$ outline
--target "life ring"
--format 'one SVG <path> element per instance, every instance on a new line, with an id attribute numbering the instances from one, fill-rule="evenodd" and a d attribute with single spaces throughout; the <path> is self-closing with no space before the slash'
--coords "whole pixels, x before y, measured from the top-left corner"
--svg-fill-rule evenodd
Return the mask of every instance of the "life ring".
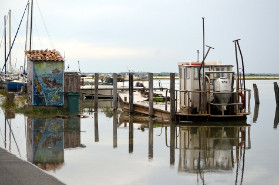
<path id="1" fill-rule="evenodd" d="M 242 104 L 240 108 L 241 110 L 245 108 L 245 98 L 244 94 L 240 92 L 239 95 L 241 98 L 241 100 Z"/>

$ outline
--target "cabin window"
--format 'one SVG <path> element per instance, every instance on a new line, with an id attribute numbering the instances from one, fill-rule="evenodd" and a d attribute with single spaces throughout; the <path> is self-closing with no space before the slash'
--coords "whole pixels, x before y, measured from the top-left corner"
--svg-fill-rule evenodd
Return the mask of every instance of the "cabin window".
<path id="1" fill-rule="evenodd" d="M 215 78 L 219 78 L 222 77 L 227 78 L 228 76 L 228 74 L 226 73 L 215 73 Z M 216 66 L 215 71 L 227 71 L 227 67 L 217 67 Z"/>
<path id="2" fill-rule="evenodd" d="M 186 68 L 186 76 L 188 80 L 190 77 L 190 68 Z"/>
<path id="3" fill-rule="evenodd" d="M 195 79 L 198 79 L 199 78 L 198 74 L 199 70 L 199 68 L 195 68 Z M 203 70 L 201 67 L 200 75 L 201 79 L 203 76 Z M 204 68 L 204 72 L 206 72 L 210 70 L 208 69 L 210 68 L 206 67 Z"/>

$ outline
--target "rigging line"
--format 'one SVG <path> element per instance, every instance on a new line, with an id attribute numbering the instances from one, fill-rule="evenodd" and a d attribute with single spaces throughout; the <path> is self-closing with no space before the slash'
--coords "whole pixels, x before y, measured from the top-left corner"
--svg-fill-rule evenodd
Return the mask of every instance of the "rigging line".
<path id="1" fill-rule="evenodd" d="M 10 124 L 7 118 L 6 121 L 7 121 L 11 132 L 15 143 L 17 147 L 20 158 L 21 158 L 21 154 L 17 143 L 15 139 L 15 137 Z"/>
<path id="2" fill-rule="evenodd" d="M 4 32 L 3 30 L 3 35 L 0 42 L 0 47 L 1 49 L 2 42 L 4 38 Z"/>
<path id="3" fill-rule="evenodd" d="M 34 22 L 36 31 L 39 41 L 39 42 L 41 49 L 43 49 L 43 45 L 41 39 L 40 38 L 39 31 L 38 31 L 36 23 L 35 24 Z M 32 39 L 32 46 L 34 43 L 33 44 L 34 40 L 33 42 L 34 39 Z"/>
<path id="4" fill-rule="evenodd" d="M 28 6 L 29 0 L 28 1 L 28 3 L 27 3 L 22 17 L 18 28 L 15 36 L 12 44 L 10 50 L 9 48 L 9 52 L 6 58 L 4 66 L 2 68 L 1 72 L 3 72 L 4 67 L 5 67 L 10 55 L 12 49 L 17 36 L 19 30 L 23 19 L 27 8 Z"/>
<path id="5" fill-rule="evenodd" d="M 52 48 L 54 48 L 54 45 L 50 36 L 49 32 L 47 28 L 46 23 L 43 16 L 40 8 L 37 0 L 36 1 L 36 2 L 41 18 L 44 25 L 45 30 L 47 34 Z"/>
<path id="6" fill-rule="evenodd" d="M 18 40 L 20 41 L 15 44 L 19 45 L 17 44 L 19 43 L 20 48 L 23 49 L 23 44 L 21 43 L 24 43 L 23 38 L 24 38 L 23 33 L 19 31 L 18 34 L 19 35 Z M 18 23 L 18 21 L 13 17 L 15 16 L 12 16 L 12 20 L 15 24 L 16 26 Z M 15 33 L 16 32 L 13 27 L 11 28 L 13 33 Z"/>

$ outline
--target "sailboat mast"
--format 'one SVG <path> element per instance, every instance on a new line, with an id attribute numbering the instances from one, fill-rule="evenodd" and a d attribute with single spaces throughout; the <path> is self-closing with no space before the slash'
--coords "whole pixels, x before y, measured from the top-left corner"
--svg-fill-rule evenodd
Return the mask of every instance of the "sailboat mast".
<path id="1" fill-rule="evenodd" d="M 30 4 L 28 1 L 27 19 L 26 26 L 26 35 L 25 46 L 25 50 L 27 50 L 27 46 L 28 34 L 29 18 L 29 8 L 30 10 L 29 6 Z M 26 65 L 27 56 L 25 54 L 24 61 L 23 73 L 25 73 Z"/>
<path id="2" fill-rule="evenodd" d="M 9 49 L 11 52 L 11 10 L 9 10 Z M 9 72 L 11 73 L 12 72 L 11 57 L 11 53 L 10 51 L 9 62 Z"/>
<path id="3" fill-rule="evenodd" d="M 6 54 L 7 56 L 6 51 L 6 43 L 7 45 L 6 40 L 6 16 L 4 16 L 4 61 L 6 61 Z M 5 75 L 7 71 L 6 70 L 6 62 L 5 65 Z"/>
<path id="4" fill-rule="evenodd" d="M 31 13 L 30 28 L 30 40 L 29 49 L 31 52 L 32 38 L 32 32 L 33 18 L 33 0 L 31 0 Z"/>

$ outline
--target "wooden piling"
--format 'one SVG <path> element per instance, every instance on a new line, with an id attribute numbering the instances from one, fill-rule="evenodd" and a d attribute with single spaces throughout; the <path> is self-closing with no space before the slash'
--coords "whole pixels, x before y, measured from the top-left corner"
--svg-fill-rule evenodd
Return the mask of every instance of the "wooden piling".
<path id="1" fill-rule="evenodd" d="M 175 73 L 170 73 L 170 116 L 172 121 L 175 121 L 176 117 L 175 108 Z"/>
<path id="2" fill-rule="evenodd" d="M 98 88 L 99 74 L 97 73 L 95 73 L 95 82 L 94 97 L 94 110 L 97 111 L 98 109 Z"/>
<path id="3" fill-rule="evenodd" d="M 132 114 L 134 113 L 134 108 L 133 99 L 134 101 L 133 92 L 133 73 L 129 73 L 129 113 Z"/>
<path id="4" fill-rule="evenodd" d="M 14 92 L 8 92 L 6 98 L 7 96 L 7 102 L 8 104 L 12 104 L 14 102 L 15 94 Z"/>
<path id="5" fill-rule="evenodd" d="M 260 104 L 259 97 L 258 89 L 256 84 L 253 84 L 254 95 L 255 103 L 256 104 Z"/>
<path id="6" fill-rule="evenodd" d="M 166 89 L 165 96 L 165 110 L 167 110 L 167 95 L 168 89 Z"/>
<path id="7" fill-rule="evenodd" d="M 154 116 L 153 101 L 153 73 L 149 73 L 148 75 L 149 83 L 149 116 L 153 117 Z"/>
<path id="8" fill-rule="evenodd" d="M 278 86 L 277 82 L 274 82 L 274 88 L 275 94 L 276 104 L 279 105 L 279 93 Z"/>
<path id="9" fill-rule="evenodd" d="M 115 73 L 113 73 L 113 110 L 117 110 L 118 108 L 117 93 L 117 74 Z"/>

